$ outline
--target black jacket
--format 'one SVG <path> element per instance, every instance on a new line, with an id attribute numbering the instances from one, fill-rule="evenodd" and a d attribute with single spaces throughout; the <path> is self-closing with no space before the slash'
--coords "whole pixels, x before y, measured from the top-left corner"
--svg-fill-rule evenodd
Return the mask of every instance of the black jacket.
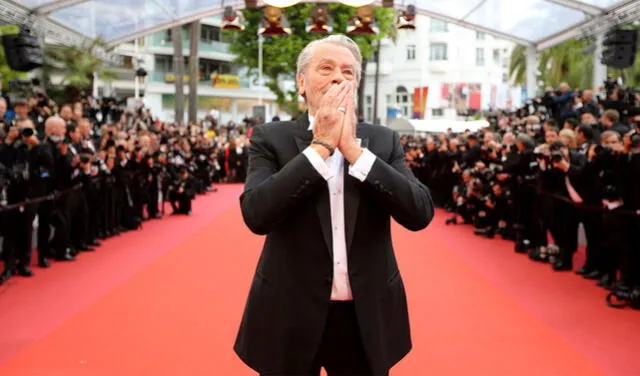
<path id="1" fill-rule="evenodd" d="M 327 183 L 302 153 L 312 140 L 312 132 L 307 130 L 309 123 L 307 114 L 295 122 L 275 122 L 256 127 L 253 132 L 249 152 L 249 168 L 244 192 L 240 199 L 245 224 L 255 233 L 267 235 L 251 288 L 234 349 L 243 361 L 258 372 L 278 374 L 296 374 L 308 371 L 320 345 L 330 301 L 333 272 L 330 207 Z M 435 215 L 429 190 L 417 180 L 406 166 L 399 135 L 388 128 L 360 123 L 357 128 L 357 137 L 377 158 L 364 183 L 351 177 L 345 168 L 344 187 L 346 240 L 350 282 L 364 346 L 375 373 L 384 373 L 411 350 L 411 342 L 406 297 L 391 241 L 391 218 L 413 231 L 424 229 Z"/>

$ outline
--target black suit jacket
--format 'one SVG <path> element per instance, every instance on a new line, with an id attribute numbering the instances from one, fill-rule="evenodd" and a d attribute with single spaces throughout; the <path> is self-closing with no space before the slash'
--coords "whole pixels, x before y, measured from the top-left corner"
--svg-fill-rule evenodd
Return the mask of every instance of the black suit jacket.
<path id="1" fill-rule="evenodd" d="M 308 372 L 320 345 L 330 301 L 333 273 L 330 207 L 327 183 L 302 153 L 312 140 L 312 132 L 308 130 L 309 120 L 306 114 L 295 122 L 274 122 L 254 128 L 249 149 L 249 168 L 244 192 L 240 199 L 244 221 L 254 233 L 267 235 L 253 280 L 234 349 L 243 361 L 258 372 L 295 374 Z M 356 135 L 377 158 L 364 183 L 350 176 L 345 164 L 344 191 L 346 239 L 350 281 L 364 346 L 375 373 L 383 373 L 407 354 L 411 347 L 410 333 L 406 297 L 393 249 L 391 235 L 391 218 L 410 230 L 424 230 L 434 215 L 433 205 L 428 189 L 417 180 L 406 166 L 399 135 L 388 128 L 359 123 Z"/>

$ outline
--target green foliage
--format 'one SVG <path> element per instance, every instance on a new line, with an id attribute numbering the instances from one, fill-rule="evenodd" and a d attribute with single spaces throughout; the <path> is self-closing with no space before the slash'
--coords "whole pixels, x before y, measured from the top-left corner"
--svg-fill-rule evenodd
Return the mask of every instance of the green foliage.
<path id="1" fill-rule="evenodd" d="M 54 100 L 66 102 L 77 100 L 81 90 L 90 91 L 93 84 L 93 73 L 97 72 L 100 78 L 105 81 L 112 80 L 116 78 L 115 74 L 104 61 L 97 57 L 95 51 L 99 48 L 109 51 L 104 42 L 97 38 L 89 44 L 83 47 L 60 45 L 50 45 L 45 48 L 45 63 L 42 67 L 45 79 L 45 84 L 48 90 L 52 92 Z M 57 84 L 58 90 L 52 87 L 51 78 L 54 74 L 62 77 L 61 83 Z"/>
<path id="2" fill-rule="evenodd" d="M 591 39 L 584 39 L 580 40 L 571 40 L 543 51 L 538 54 L 539 63 L 538 68 L 541 74 L 538 80 L 544 82 L 544 86 L 558 87 L 561 82 L 566 82 L 573 88 L 590 88 L 603 86 L 601 82 L 593 83 L 593 76 L 594 62 L 592 53 L 584 53 L 585 49 L 595 42 Z M 526 46 L 518 45 L 512 50 L 509 70 L 509 74 L 515 84 L 525 85 L 526 79 Z M 640 53 L 638 53 L 633 66 L 622 71 L 609 68 L 608 73 L 612 78 L 623 77 L 625 86 L 631 86 L 636 87 L 640 85 Z"/>
<path id="3" fill-rule="evenodd" d="M 296 91 L 284 92 L 278 82 L 284 79 L 293 79 L 295 76 L 297 57 L 300 52 L 309 42 L 326 37 L 322 34 L 313 34 L 305 32 L 305 25 L 314 3 L 305 3 L 283 9 L 283 13 L 289 22 L 292 32 L 290 36 L 265 37 L 263 43 L 263 74 L 265 78 L 265 84 L 277 97 L 277 102 L 280 107 L 291 114 L 296 116 L 300 111 Z M 241 32 L 225 31 L 224 37 L 233 40 L 230 46 L 230 52 L 236 55 L 234 62 L 249 68 L 251 74 L 257 77 L 258 61 L 258 44 L 257 29 L 263 15 L 263 9 L 244 9 L 243 13 L 245 20 L 245 30 Z M 373 56 L 374 48 L 372 41 L 394 36 L 395 10 L 386 8 L 375 8 L 375 15 L 380 32 L 378 35 L 356 35 L 350 36 L 358 45 L 365 60 Z M 344 34 L 348 21 L 355 13 L 355 8 L 336 3 L 328 3 L 328 7 L 333 20 L 333 34 Z"/>
<path id="4" fill-rule="evenodd" d="M 28 76 L 24 73 L 11 70 L 8 65 L 6 61 L 4 50 L 3 48 L 0 48 L 0 80 L 2 83 L 2 87 L 7 91 L 9 81 L 16 79 L 23 79 Z"/>

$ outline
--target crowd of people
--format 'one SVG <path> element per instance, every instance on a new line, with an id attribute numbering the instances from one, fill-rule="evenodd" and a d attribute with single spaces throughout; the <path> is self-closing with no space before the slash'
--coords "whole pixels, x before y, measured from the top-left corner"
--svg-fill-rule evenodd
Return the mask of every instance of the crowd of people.
<path id="1" fill-rule="evenodd" d="M 208 118 L 197 124 L 171 124 L 156 120 L 148 110 L 141 108 L 130 109 L 111 98 L 97 99 L 86 97 L 72 103 L 58 105 L 40 92 L 24 98 L 0 98 L 0 234 L 3 239 L 0 251 L 4 266 L 0 275 L 0 285 L 15 275 L 32 277 L 32 248 L 36 249 L 38 267 L 48 268 L 52 261 L 73 261 L 82 252 L 95 251 L 101 240 L 140 228 L 144 221 L 163 217 L 167 201 L 174 215 L 191 215 L 192 200 L 199 194 L 215 191 L 213 184 L 219 182 L 242 182 L 246 174 L 248 141 L 244 131 L 255 123 L 247 118 L 243 124 L 217 125 L 215 119 Z"/>
<path id="2" fill-rule="evenodd" d="M 572 90 L 564 83 L 558 91 L 550 90 L 527 106 L 513 113 L 499 113 L 489 118 L 492 127 L 475 132 L 403 137 L 407 162 L 418 178 L 431 188 L 437 205 L 451 212 L 446 224 L 469 224 L 477 235 L 489 238 L 497 236 L 513 241 L 516 253 L 527 253 L 532 260 L 550 264 L 554 271 L 572 271 L 574 257 L 579 245 L 579 224 L 582 223 L 586 237 L 586 262 L 575 271 L 584 278 L 595 280 L 598 286 L 611 290 L 607 300 L 611 306 L 630 305 L 640 309 L 640 143 L 640 102 L 633 92 L 615 86 L 607 88 L 602 97 L 597 98 L 591 90 Z"/>

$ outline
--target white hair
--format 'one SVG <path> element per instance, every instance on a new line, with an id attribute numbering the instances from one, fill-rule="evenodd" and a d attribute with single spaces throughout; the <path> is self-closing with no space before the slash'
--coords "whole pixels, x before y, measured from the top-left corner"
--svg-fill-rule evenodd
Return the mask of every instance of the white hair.
<path id="1" fill-rule="evenodd" d="M 320 45 L 325 44 L 332 44 L 341 46 L 349 50 L 354 57 L 357 63 L 355 67 L 356 79 L 356 83 L 359 85 L 362 74 L 361 70 L 362 62 L 362 56 L 358 45 L 350 38 L 344 35 L 338 34 L 336 35 L 331 35 L 324 38 L 313 41 L 306 45 L 299 55 L 297 61 L 297 74 L 304 74 L 312 58 L 316 48 Z"/>

